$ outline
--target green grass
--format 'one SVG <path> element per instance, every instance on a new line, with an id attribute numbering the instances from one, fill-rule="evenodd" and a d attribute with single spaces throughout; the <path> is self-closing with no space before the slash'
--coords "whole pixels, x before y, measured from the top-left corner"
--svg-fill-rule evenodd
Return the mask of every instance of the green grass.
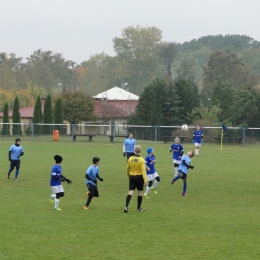
<path id="1" fill-rule="evenodd" d="M 157 195 L 151 194 L 149 200 L 143 198 L 144 213 L 136 212 L 136 192 L 131 201 L 128 214 L 123 213 L 128 186 L 125 170 L 126 159 L 122 157 L 122 139 L 112 144 L 107 138 L 102 142 L 70 142 L 70 138 L 55 142 L 51 141 L 51 137 L 32 140 L 26 137 L 21 139 L 25 154 L 22 159 L 20 176 L 18 181 L 6 178 L 8 167 L 8 150 L 14 138 L 1 138 L 0 160 L 2 168 L 0 193 L 1 203 L 0 225 L 1 229 L 0 244 L 0 260 L 19 259 L 50 259 L 138 259 L 142 260 L 161 259 L 222 259 L 259 259 L 260 227 L 259 217 L 260 213 L 259 200 L 259 146 L 246 146 L 224 145 L 222 153 L 217 145 L 203 144 L 200 156 L 191 159 L 195 169 L 189 171 L 187 197 L 182 198 L 182 180 L 177 181 L 173 186 L 169 185 L 173 175 L 173 165 L 169 154 L 169 144 L 141 142 L 143 157 L 147 147 L 153 145 L 157 159 L 156 168 L 161 178 Z M 54 211 L 49 199 L 50 189 L 49 184 L 50 170 L 54 163 L 53 157 L 56 153 L 63 156 L 63 174 L 74 181 L 72 185 L 64 184 L 65 197 L 60 199 L 60 206 L 63 210 L 58 212 Z M 105 181 L 98 184 L 100 197 L 93 199 L 88 211 L 82 209 L 86 200 L 85 172 L 90 164 L 93 156 L 101 156 L 100 173 Z M 183 144 L 186 151 L 194 147 L 190 144 Z"/>

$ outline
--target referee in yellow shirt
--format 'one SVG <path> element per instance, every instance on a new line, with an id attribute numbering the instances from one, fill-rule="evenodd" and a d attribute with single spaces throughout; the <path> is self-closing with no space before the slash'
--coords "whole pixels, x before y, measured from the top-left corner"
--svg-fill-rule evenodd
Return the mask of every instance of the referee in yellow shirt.
<path id="1" fill-rule="evenodd" d="M 145 211 L 145 210 L 141 208 L 142 199 L 143 187 L 143 186 L 147 184 L 147 179 L 145 166 L 145 162 L 144 158 L 140 157 L 141 148 L 139 145 L 135 146 L 134 151 L 135 155 L 131 156 L 128 160 L 126 168 L 127 173 L 129 180 L 129 190 L 128 194 L 126 198 L 126 205 L 124 209 L 124 213 L 128 213 L 128 206 L 135 190 L 136 189 L 138 190 L 137 207 L 137 211 L 141 212 Z"/>

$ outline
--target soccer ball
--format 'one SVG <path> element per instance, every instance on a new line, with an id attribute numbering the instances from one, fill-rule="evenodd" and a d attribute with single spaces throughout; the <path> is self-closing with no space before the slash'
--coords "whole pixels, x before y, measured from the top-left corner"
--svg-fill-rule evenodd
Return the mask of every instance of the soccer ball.
<path id="1" fill-rule="evenodd" d="M 183 124 L 182 127 L 182 131 L 188 131 L 189 128 L 187 124 Z"/>

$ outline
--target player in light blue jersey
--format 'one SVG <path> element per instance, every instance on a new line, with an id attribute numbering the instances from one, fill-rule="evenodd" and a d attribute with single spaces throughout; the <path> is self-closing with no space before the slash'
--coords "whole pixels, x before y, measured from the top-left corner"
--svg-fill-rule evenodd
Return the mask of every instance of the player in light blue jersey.
<path id="1" fill-rule="evenodd" d="M 10 175 L 14 168 L 16 167 L 16 171 L 15 173 L 14 180 L 17 180 L 18 178 L 20 166 L 21 162 L 20 157 L 24 155 L 24 153 L 23 149 L 21 145 L 21 141 L 18 137 L 15 141 L 15 144 L 10 147 L 8 155 L 10 163 L 10 167 L 9 169 L 7 178 L 9 179 L 10 177 Z"/>
<path id="2" fill-rule="evenodd" d="M 52 203 L 55 202 L 54 206 L 54 210 L 61 210 L 59 207 L 59 199 L 64 196 L 64 191 L 63 187 L 61 183 L 62 182 L 66 181 L 68 183 L 66 184 L 71 184 L 73 182 L 71 180 L 62 175 L 62 170 L 61 163 L 63 159 L 60 155 L 55 155 L 54 158 L 56 164 L 52 167 L 51 174 L 50 184 L 52 192 L 51 197 L 51 201 Z"/>
<path id="3" fill-rule="evenodd" d="M 191 161 L 191 159 L 194 155 L 194 152 L 192 151 L 190 151 L 186 154 L 188 155 L 183 155 L 181 159 L 181 162 L 178 168 L 178 175 L 172 180 L 171 184 L 174 184 L 174 182 L 181 178 L 182 180 L 183 178 L 183 189 L 182 196 L 186 196 L 187 185 L 187 181 L 188 169 L 194 169 L 194 166 L 190 165 Z"/>
<path id="4" fill-rule="evenodd" d="M 204 140 L 203 139 L 203 133 L 200 129 L 200 127 L 201 126 L 197 125 L 193 135 L 193 139 L 192 143 L 195 144 L 195 153 L 197 157 L 199 154 L 199 150 L 202 143 L 203 145 Z"/>
<path id="5" fill-rule="evenodd" d="M 97 180 L 98 178 L 101 182 L 104 179 L 99 176 L 99 168 L 98 166 L 101 158 L 95 157 L 92 160 L 93 164 L 87 169 L 85 177 L 86 177 L 86 184 L 89 191 L 89 192 L 86 193 L 87 199 L 85 206 L 83 208 L 87 210 L 89 206 L 93 197 L 99 197 L 99 194 L 97 186 Z"/>
<path id="6" fill-rule="evenodd" d="M 149 198 L 149 194 L 151 189 L 153 190 L 155 194 L 157 193 L 156 188 L 158 185 L 160 181 L 160 178 L 155 168 L 156 159 L 154 153 L 154 149 L 150 147 L 150 148 L 147 149 L 147 154 L 148 154 L 145 159 L 146 170 L 147 176 L 148 184 L 146 188 L 146 193 L 145 191 L 144 195 L 148 200 Z M 154 180 L 154 184 L 153 182 Z"/>
<path id="7" fill-rule="evenodd" d="M 123 146 L 123 155 L 124 157 L 127 156 L 127 162 L 128 160 L 131 156 L 135 155 L 134 151 L 135 145 L 136 147 L 136 142 L 134 138 L 133 139 L 133 134 L 131 133 L 129 133 L 129 138 L 125 139 Z"/>
<path id="8" fill-rule="evenodd" d="M 184 152 L 184 148 L 183 147 L 179 142 L 180 141 L 178 137 L 175 138 L 175 143 L 172 144 L 170 148 L 170 156 L 173 150 L 173 156 L 174 172 L 175 176 L 179 175 L 178 174 L 178 168 L 180 164 L 181 160 L 181 158 Z"/>

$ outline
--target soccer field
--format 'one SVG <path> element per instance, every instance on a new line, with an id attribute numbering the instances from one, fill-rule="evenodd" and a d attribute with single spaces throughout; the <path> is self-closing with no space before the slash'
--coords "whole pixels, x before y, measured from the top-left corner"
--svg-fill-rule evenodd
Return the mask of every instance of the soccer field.
<path id="1" fill-rule="evenodd" d="M 157 194 L 150 193 L 150 199 L 143 198 L 142 206 L 146 212 L 136 212 L 136 202 L 137 194 L 135 193 L 131 201 L 128 214 L 123 213 L 128 187 L 128 181 L 125 170 L 126 160 L 122 155 L 122 139 L 114 143 L 102 142 L 38 141 L 22 138 L 22 144 L 25 154 L 22 158 L 20 175 L 18 181 L 13 181 L 14 171 L 12 172 L 11 179 L 7 179 L 7 172 L 9 167 L 8 150 L 14 142 L 13 138 L 1 139 L 0 162 L 2 167 L 0 196 L 1 200 L 1 217 L 0 260 L 71 259 L 136 259 L 140 260 L 163 259 L 189 260 L 194 259 L 249 259 L 260 259 L 259 244 L 260 216 L 259 193 L 259 145 L 249 146 L 225 145 L 221 153 L 219 145 L 204 144 L 201 149 L 200 156 L 191 159 L 195 169 L 189 171 L 187 197 L 182 197 L 182 181 L 178 180 L 174 185 L 169 185 L 173 175 L 173 164 L 169 152 L 170 144 L 136 141 L 142 148 L 142 156 L 146 157 L 146 148 L 150 146 L 154 148 L 157 161 L 155 167 L 161 178 Z M 49 182 L 51 169 L 54 164 L 53 157 L 56 153 L 63 156 L 63 174 L 74 181 L 72 185 L 63 184 L 66 196 L 60 199 L 61 211 L 54 211 L 49 198 L 50 191 Z M 91 165 L 93 156 L 100 156 L 100 176 L 104 178 L 104 182 L 98 182 L 100 197 L 92 200 L 89 210 L 82 210 L 86 200 L 85 170 Z M 185 152 L 193 148 L 193 144 L 184 144 Z"/>

